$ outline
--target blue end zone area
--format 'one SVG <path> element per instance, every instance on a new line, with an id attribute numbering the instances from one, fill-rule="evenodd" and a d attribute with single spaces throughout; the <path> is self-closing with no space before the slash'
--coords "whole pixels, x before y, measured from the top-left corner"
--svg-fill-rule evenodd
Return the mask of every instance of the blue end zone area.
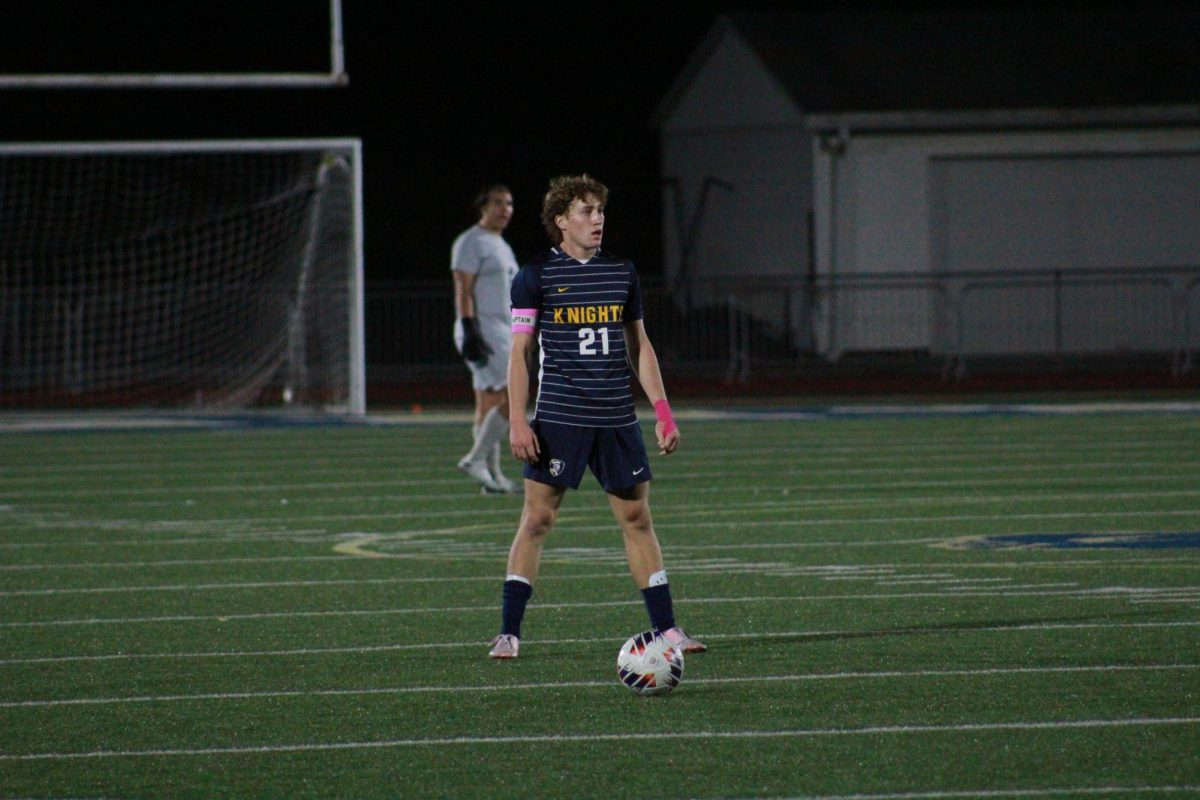
<path id="1" fill-rule="evenodd" d="M 1085 533 L 1033 533 L 988 535 L 957 540 L 951 546 L 957 549 L 1010 549 L 1015 548 L 1038 549 L 1136 549 L 1140 550 L 1191 549 L 1200 548 L 1200 531 L 1181 531 L 1175 532 Z"/>

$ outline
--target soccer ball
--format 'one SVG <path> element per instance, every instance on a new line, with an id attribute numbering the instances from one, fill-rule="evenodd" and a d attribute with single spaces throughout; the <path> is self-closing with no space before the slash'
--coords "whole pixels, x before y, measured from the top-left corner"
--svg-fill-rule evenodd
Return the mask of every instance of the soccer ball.
<path id="1" fill-rule="evenodd" d="M 619 680 L 634 693 L 642 695 L 662 695 L 670 692 L 679 684 L 683 674 L 684 664 L 683 652 L 669 643 L 656 631 L 645 631 L 629 638 L 620 649 L 617 659 L 617 672 Z"/>

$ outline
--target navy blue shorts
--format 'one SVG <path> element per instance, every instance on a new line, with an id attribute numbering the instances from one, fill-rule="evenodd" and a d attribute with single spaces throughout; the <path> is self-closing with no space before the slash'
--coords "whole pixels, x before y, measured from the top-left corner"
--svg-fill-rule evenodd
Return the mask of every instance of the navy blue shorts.
<path id="1" fill-rule="evenodd" d="M 532 427 L 540 448 L 539 463 L 535 465 L 525 464 L 523 477 L 545 484 L 577 489 L 581 482 L 585 467 L 590 469 L 606 492 L 613 493 L 650 480 L 652 476 L 640 426 L 636 423 L 620 427 L 583 427 L 538 421 L 533 421 Z"/>

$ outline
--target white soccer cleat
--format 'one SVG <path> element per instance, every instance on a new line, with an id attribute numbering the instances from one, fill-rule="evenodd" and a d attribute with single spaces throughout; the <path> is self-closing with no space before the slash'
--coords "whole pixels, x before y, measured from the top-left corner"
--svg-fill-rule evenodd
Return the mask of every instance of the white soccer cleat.
<path id="1" fill-rule="evenodd" d="M 501 473 L 493 472 L 491 474 L 494 481 L 505 493 L 514 494 L 519 494 L 523 493 L 523 485 L 514 482 Z"/>
<path id="2" fill-rule="evenodd" d="M 484 461 L 471 461 L 465 458 L 458 462 L 457 467 L 461 472 L 476 481 L 487 490 L 499 493 L 505 492 L 503 487 L 494 480 L 488 467 Z"/>
<path id="3" fill-rule="evenodd" d="M 705 652 L 708 646 L 691 637 L 677 626 L 662 632 L 663 638 L 672 645 L 678 648 L 685 653 L 692 653 Z"/>
<path id="4" fill-rule="evenodd" d="M 486 486 L 481 487 L 480 493 L 485 496 L 507 494 L 524 494 L 524 489 L 523 484 L 513 482 L 502 474 L 491 472 L 493 481 L 500 489 L 493 489 Z"/>
<path id="5" fill-rule="evenodd" d="M 518 637 L 508 634 L 500 634 L 491 641 L 492 647 L 488 654 L 491 659 L 512 659 L 518 657 L 519 645 L 519 641 Z"/>

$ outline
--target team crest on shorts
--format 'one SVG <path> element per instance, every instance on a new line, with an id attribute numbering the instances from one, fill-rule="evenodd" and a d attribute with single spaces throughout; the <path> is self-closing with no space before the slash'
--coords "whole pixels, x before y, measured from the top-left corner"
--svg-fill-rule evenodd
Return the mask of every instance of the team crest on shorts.
<path id="1" fill-rule="evenodd" d="M 549 463 L 549 473 L 553 476 L 558 476 L 563 472 L 565 465 L 563 461 L 559 459 L 551 459 Z"/>

